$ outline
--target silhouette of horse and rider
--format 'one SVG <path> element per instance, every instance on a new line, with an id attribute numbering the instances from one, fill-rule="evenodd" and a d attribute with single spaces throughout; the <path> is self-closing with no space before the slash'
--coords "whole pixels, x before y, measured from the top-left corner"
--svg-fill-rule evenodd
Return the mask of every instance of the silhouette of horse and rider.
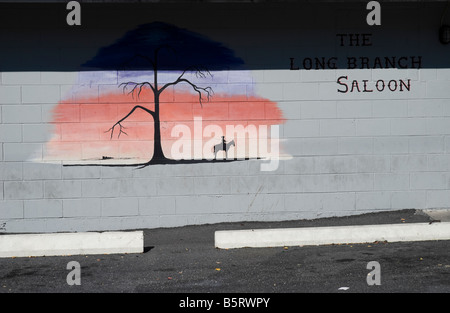
<path id="1" fill-rule="evenodd" d="M 228 150 L 229 150 L 231 146 L 235 146 L 235 141 L 233 140 L 227 143 L 224 136 L 221 136 L 222 140 L 222 142 L 214 146 L 214 149 L 215 159 L 217 159 L 217 153 L 220 151 L 224 151 L 225 153 L 226 158 L 228 158 Z"/>

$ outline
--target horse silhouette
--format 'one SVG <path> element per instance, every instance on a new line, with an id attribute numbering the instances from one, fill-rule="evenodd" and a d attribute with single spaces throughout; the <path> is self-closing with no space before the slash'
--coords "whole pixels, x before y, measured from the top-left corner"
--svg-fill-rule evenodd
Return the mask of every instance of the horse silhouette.
<path id="1" fill-rule="evenodd" d="M 231 140 L 231 141 L 227 143 L 223 142 L 216 145 L 214 145 L 214 149 L 215 159 L 217 159 L 217 152 L 221 151 L 221 150 L 225 151 L 226 157 L 227 159 L 228 157 L 227 153 L 231 146 L 235 146 L 235 144 L 234 140 Z"/>

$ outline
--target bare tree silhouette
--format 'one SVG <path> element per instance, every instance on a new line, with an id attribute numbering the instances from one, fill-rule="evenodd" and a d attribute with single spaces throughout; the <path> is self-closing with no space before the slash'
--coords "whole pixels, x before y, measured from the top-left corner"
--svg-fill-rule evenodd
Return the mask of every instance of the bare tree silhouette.
<path id="1" fill-rule="evenodd" d="M 137 105 L 132 108 L 130 112 L 118 121 L 106 132 L 111 132 L 111 138 L 113 138 L 114 131 L 116 127 L 119 127 L 118 139 L 122 133 L 126 135 L 128 134 L 123 130 L 126 129 L 122 124 L 135 110 L 140 109 L 151 115 L 154 121 L 154 151 L 152 159 L 148 162 L 151 164 L 165 163 L 167 159 L 164 154 L 162 147 L 161 135 L 160 106 L 160 96 L 169 86 L 173 86 L 181 83 L 185 83 L 191 86 L 194 91 L 198 93 L 198 101 L 202 107 L 205 95 L 207 101 L 209 101 L 213 93 L 213 90 L 210 86 L 204 87 L 198 85 L 185 78 L 185 74 L 188 72 L 194 72 L 196 77 L 206 78 L 208 76 L 212 77 L 211 73 L 206 69 L 203 69 L 195 67 L 190 67 L 186 69 L 180 74 L 176 80 L 165 84 L 161 87 L 159 87 L 158 80 L 158 54 L 161 48 L 165 48 L 165 45 L 155 50 L 154 57 L 153 59 L 140 55 L 137 56 L 146 59 L 152 65 L 153 71 L 153 84 L 147 81 L 139 82 L 128 81 L 120 84 L 119 87 L 122 87 L 124 92 L 125 92 L 129 86 L 131 89 L 128 94 L 140 96 L 143 88 L 147 87 L 151 89 L 154 97 L 154 111 L 140 105 Z"/>
<path id="2" fill-rule="evenodd" d="M 149 88 L 153 94 L 154 109 L 150 109 L 141 105 L 135 105 L 130 112 L 113 124 L 106 132 L 110 132 L 111 138 L 117 133 L 118 138 L 122 134 L 127 134 L 123 122 L 137 110 L 142 110 L 149 114 L 154 119 L 154 149 L 153 156 L 147 164 L 173 163 L 174 160 L 167 159 L 163 152 L 161 138 L 160 97 L 168 87 L 186 83 L 198 96 L 198 101 L 202 107 L 204 101 L 209 101 L 214 92 L 210 86 L 202 86 L 187 78 L 187 72 L 192 73 L 198 78 L 212 77 L 210 70 L 228 70 L 232 67 L 239 68 L 244 63 L 241 59 L 234 56 L 234 52 L 221 44 L 197 33 L 168 24 L 159 22 L 141 25 L 137 29 L 129 31 L 121 38 L 111 45 L 100 49 L 95 57 L 84 64 L 84 66 L 114 70 L 144 70 L 151 71 L 153 75 L 152 81 L 126 81 L 120 84 L 124 92 L 139 97 L 144 88 Z M 158 75 L 162 70 L 181 73 L 177 78 L 168 83 L 160 84 L 158 80 Z"/>

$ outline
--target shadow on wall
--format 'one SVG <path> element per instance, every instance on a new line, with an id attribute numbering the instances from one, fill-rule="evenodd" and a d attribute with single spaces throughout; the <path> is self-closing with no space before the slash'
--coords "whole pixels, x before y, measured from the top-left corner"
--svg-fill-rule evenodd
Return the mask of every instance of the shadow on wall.
<path id="1" fill-rule="evenodd" d="M 64 3 L 0 3 L 0 26 L 4 31 L 0 34 L 1 56 L 0 71 L 73 71 L 86 70 L 81 65 L 94 56 L 101 47 L 108 47 L 119 38 L 127 39 L 124 35 L 127 31 L 141 25 L 163 20 L 170 24 L 202 34 L 219 42 L 226 42 L 244 62 L 247 70 L 276 69 L 289 69 L 291 57 L 302 68 L 304 59 L 307 68 L 310 58 L 314 64 L 315 58 L 328 60 L 337 56 L 336 69 L 348 69 L 347 56 L 358 58 L 359 66 L 364 66 L 360 57 L 368 57 L 373 62 L 374 58 L 423 56 L 423 68 L 448 68 L 450 64 L 448 57 L 448 45 L 442 45 L 439 40 L 439 31 L 442 25 L 450 25 L 450 12 L 445 1 L 418 1 L 381 3 L 381 26 L 367 26 L 366 17 L 369 12 L 366 8 L 366 2 L 327 3 L 275 2 L 253 3 L 135 3 L 131 4 L 117 3 L 81 3 L 82 17 L 80 26 L 68 26 L 66 22 L 67 11 Z M 159 64 L 159 70 L 171 69 L 184 70 L 185 63 L 180 57 L 180 63 L 173 62 L 166 68 Z M 368 45 L 363 44 L 363 34 L 370 34 Z M 228 60 L 222 51 L 216 59 Z M 128 37 L 129 42 L 133 47 L 136 37 Z M 149 68 L 142 60 L 138 60 L 142 66 Z M 229 61 L 236 61 L 231 54 Z M 190 45 L 184 41 L 186 49 Z M 132 57 L 130 49 L 127 56 Z"/>

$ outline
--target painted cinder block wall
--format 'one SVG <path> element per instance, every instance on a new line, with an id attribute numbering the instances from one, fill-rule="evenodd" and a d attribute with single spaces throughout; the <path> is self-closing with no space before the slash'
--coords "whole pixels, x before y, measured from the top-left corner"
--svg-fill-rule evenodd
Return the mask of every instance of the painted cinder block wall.
<path id="1" fill-rule="evenodd" d="M 365 3 L 292 3 L 226 4 L 222 3 L 122 4 L 82 4 L 82 26 L 68 26 L 65 19 L 68 12 L 62 4 L 1 4 L 0 20 L 0 232 L 11 233 L 110 230 L 165 227 L 239 221 L 275 221 L 351 215 L 384 210 L 437 208 L 450 207 L 450 46 L 440 44 L 437 37 L 445 2 L 412 2 L 382 4 L 382 26 L 367 26 Z M 268 160 L 253 158 L 231 162 L 203 162 L 188 164 L 154 164 L 143 167 L 80 163 L 73 161 L 86 158 L 88 144 L 80 138 L 69 143 L 79 145 L 79 155 L 73 158 L 49 157 L 49 142 L 78 135 L 62 131 L 66 124 L 56 124 L 58 109 L 67 104 L 77 109 L 70 116 L 78 116 L 72 123 L 81 122 L 82 110 L 93 108 L 108 91 L 117 90 L 124 77 L 120 71 L 87 69 L 80 66 L 96 55 L 101 48 L 109 45 L 140 25 L 160 21 L 206 36 L 230 49 L 245 63 L 245 71 L 218 71 L 215 75 L 227 77 L 214 84 L 216 90 L 239 90 L 240 99 L 226 101 L 225 120 L 236 114 L 235 107 L 244 108 L 241 123 L 259 122 L 279 126 L 280 159 L 272 171 L 262 171 L 260 166 Z M 251 100 L 256 96 L 274 106 L 254 114 Z M 271 110 L 280 110 L 279 120 L 274 123 L 268 121 Z M 396 60 L 396 68 L 385 68 L 385 56 Z M 101 143 L 95 142 L 89 151 L 102 150 Z M 351 34 L 360 34 L 359 41 L 347 41 Z M 188 104 L 200 115 L 197 102 Z M 110 121 L 115 122 L 121 117 L 118 112 Z M 218 114 L 214 121 L 222 122 Z"/>

